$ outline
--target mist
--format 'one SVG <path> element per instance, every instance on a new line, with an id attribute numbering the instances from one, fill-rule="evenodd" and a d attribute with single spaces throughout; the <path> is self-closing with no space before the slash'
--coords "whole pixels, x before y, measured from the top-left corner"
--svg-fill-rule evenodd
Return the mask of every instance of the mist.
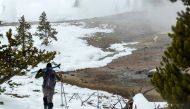
<path id="1" fill-rule="evenodd" d="M 51 21 L 68 20 L 79 19 L 90 18 L 104 16 L 111 15 L 119 13 L 121 13 L 133 10 L 134 7 L 134 9 L 138 9 L 141 7 L 141 3 L 138 3 L 138 2 L 142 2 L 142 0 L 79 0 L 79 2 L 78 7 L 74 6 L 75 2 L 75 0 L 1 0 L 0 3 L 0 19 L 4 21 L 15 21 L 23 15 L 25 15 L 26 18 L 31 21 L 36 21 L 42 12 L 43 11 L 47 12 L 48 17 Z M 126 1 L 130 1 L 130 5 L 127 4 Z M 133 3 L 137 2 L 138 4 Z"/>
<path id="2" fill-rule="evenodd" d="M 166 1 L 167 0 L 77 0 L 79 1 L 76 6 L 76 0 L 0 0 L 0 20 L 7 22 L 15 22 L 23 15 L 25 15 L 25 18 L 29 21 L 37 21 L 40 14 L 44 11 L 46 12 L 50 21 L 58 21 L 69 20 L 82 19 L 98 17 L 112 15 L 128 12 L 135 12 L 137 11 L 142 12 L 146 12 L 147 14 L 146 18 L 147 17 L 153 22 L 154 19 L 158 21 L 163 23 L 168 21 L 175 21 L 176 13 L 179 10 L 183 9 L 183 5 L 179 2 L 175 3 L 171 3 Z"/>
<path id="3" fill-rule="evenodd" d="M 178 12 L 185 9 L 185 8 L 182 2 L 171 3 L 169 0 L 159 0 L 162 1 L 158 4 L 156 5 L 150 4 L 143 10 L 145 11 L 147 16 L 146 16 L 149 21 L 150 25 L 152 25 L 152 28 L 156 28 L 162 30 L 166 30 L 166 31 L 171 29 L 171 25 L 175 25 L 177 15 L 177 11 Z"/>

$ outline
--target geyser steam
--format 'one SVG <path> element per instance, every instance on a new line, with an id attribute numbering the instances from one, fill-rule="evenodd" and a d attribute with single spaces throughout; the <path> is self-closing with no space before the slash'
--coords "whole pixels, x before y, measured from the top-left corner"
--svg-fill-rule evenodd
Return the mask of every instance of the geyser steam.
<path id="1" fill-rule="evenodd" d="M 67 20 L 80 19 L 97 17 L 111 15 L 125 12 L 136 11 L 143 11 L 147 9 L 148 6 L 150 9 L 154 9 L 149 7 L 154 7 L 156 5 L 152 6 L 149 2 L 151 1 L 153 2 L 155 0 L 0 0 L 0 20 L 6 21 L 9 22 L 14 22 L 18 20 L 22 15 L 25 15 L 26 19 L 30 21 L 37 21 L 42 11 L 46 11 L 48 18 L 52 21 L 58 21 Z M 159 1 L 163 1 L 165 0 L 161 0 Z"/>
<path id="2" fill-rule="evenodd" d="M 141 8 L 142 3 L 140 3 L 144 0 L 77 0 L 78 4 L 78 6 L 73 6 L 76 2 L 76 0 L 1 0 L 0 3 L 0 20 L 7 21 L 17 21 L 17 19 L 23 15 L 29 20 L 32 21 L 38 20 L 38 18 L 42 11 L 46 11 L 46 12 L 48 16 L 51 21 L 64 20 L 79 19 L 97 17 L 115 14 L 129 11 L 133 10 L 137 10 Z"/>

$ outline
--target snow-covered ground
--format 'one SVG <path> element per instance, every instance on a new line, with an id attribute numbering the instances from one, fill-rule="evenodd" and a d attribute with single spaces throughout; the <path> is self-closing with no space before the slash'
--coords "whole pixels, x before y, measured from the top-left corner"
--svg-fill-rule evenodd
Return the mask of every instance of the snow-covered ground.
<path id="1" fill-rule="evenodd" d="M 134 43 L 121 43 L 110 45 L 110 47 L 106 49 L 112 49 L 113 52 L 104 51 L 100 48 L 97 48 L 88 44 L 87 41 L 80 39 L 83 38 L 87 37 L 91 37 L 95 36 L 93 34 L 97 32 L 108 33 L 112 32 L 114 31 L 110 28 L 106 29 L 96 28 L 84 28 L 85 24 L 81 22 L 81 26 L 69 25 L 71 24 L 66 23 L 62 23 L 60 24 L 54 24 L 54 26 L 53 26 L 58 32 L 57 36 L 58 40 L 59 41 L 53 41 L 51 45 L 47 46 L 43 46 L 42 47 L 41 42 L 37 36 L 33 36 L 35 41 L 34 40 L 35 44 L 34 45 L 41 49 L 45 49 L 49 51 L 57 51 L 58 53 L 53 61 L 57 63 L 61 63 L 61 69 L 59 70 L 67 71 L 71 71 L 79 69 L 90 68 L 106 66 L 108 63 L 112 62 L 113 59 L 116 59 L 122 56 L 128 55 L 132 53 L 135 49 L 136 48 L 130 48 L 126 46 L 130 44 L 136 44 Z M 0 27 L 0 33 L 3 33 L 5 37 L 5 35 L 6 31 L 10 28 L 14 29 L 13 30 L 13 34 L 15 34 L 15 27 L 11 26 L 6 26 L 8 27 Z M 36 29 L 36 25 L 33 25 L 31 31 L 33 33 L 35 33 Z M 7 42 L 4 38 L 4 42 L 3 40 L 2 43 L 7 43 Z M 39 67 L 43 67 L 46 65 L 39 65 Z"/>
<path id="2" fill-rule="evenodd" d="M 140 94 L 136 94 L 133 98 L 134 102 L 133 107 L 135 109 L 160 109 L 161 108 L 162 109 L 163 107 L 167 107 L 167 103 L 165 102 L 150 102 L 142 95 L 144 94 L 138 93 Z"/>
<path id="3" fill-rule="evenodd" d="M 55 89 L 55 94 L 53 99 L 54 105 L 54 109 L 65 109 L 67 103 L 68 109 L 111 109 L 115 107 L 114 109 L 120 109 L 125 106 L 125 105 L 128 100 L 118 95 L 116 95 L 102 91 L 95 90 L 91 90 L 86 88 L 81 88 L 76 86 L 72 86 L 67 84 L 63 84 L 65 94 L 66 98 L 66 103 L 65 100 L 64 95 L 62 92 L 63 102 L 64 106 L 62 108 L 61 91 L 61 83 L 57 82 Z M 43 80 L 42 79 L 42 78 L 38 79 L 34 79 L 34 77 L 32 77 L 28 75 L 29 76 L 16 76 L 11 79 L 11 83 L 16 83 L 14 86 L 10 87 L 5 82 L 2 86 L 2 87 L 6 87 L 7 91 L 1 95 L 0 96 L 0 102 L 3 101 L 5 105 L 0 105 L 0 109 L 15 109 L 13 108 L 22 109 L 43 109 L 43 101 L 42 99 L 43 97 L 41 85 Z M 134 96 L 134 100 L 133 109 L 155 109 L 155 107 L 159 107 L 159 108 L 167 106 L 165 102 L 149 102 L 142 94 L 138 94 Z M 75 94 L 74 98 L 72 96 Z"/>
<path id="4" fill-rule="evenodd" d="M 113 32 L 112 28 L 85 28 L 85 24 L 81 22 L 79 26 L 68 24 L 70 23 L 53 24 L 53 26 L 58 31 L 57 35 L 58 41 L 53 41 L 51 45 L 46 47 L 47 46 L 41 46 L 41 42 L 38 37 L 34 36 L 35 43 L 34 45 L 41 49 L 45 49 L 49 51 L 55 51 L 59 52 L 59 53 L 54 60 L 57 63 L 61 63 L 61 68 L 56 70 L 70 71 L 79 69 L 99 67 L 105 66 L 109 63 L 114 59 L 131 54 L 135 49 L 127 46 L 138 42 L 134 42 L 126 43 L 124 42 L 110 45 L 107 49 L 113 49 L 110 51 L 104 51 L 100 48 L 97 48 L 88 44 L 87 41 L 80 39 L 86 37 L 93 37 L 96 32 L 108 33 Z M 29 72 L 26 76 L 16 76 L 10 80 L 20 85 L 14 87 L 14 89 L 10 87 L 5 82 L 1 87 L 6 87 L 7 91 L 0 96 L 0 101 L 4 101 L 4 105 L 0 105 L 0 109 L 12 109 L 16 107 L 19 109 L 43 109 L 42 97 L 43 97 L 41 90 L 42 79 L 37 80 L 33 78 Z M 109 108 L 119 101 L 121 101 L 121 104 L 119 103 L 115 106 L 120 109 L 122 104 L 123 107 L 125 104 L 122 97 L 105 92 L 101 91 L 92 90 L 64 84 L 65 91 L 69 109 L 96 109 L 97 107 L 98 98 L 97 95 L 102 96 L 98 99 L 100 100 L 99 107 L 102 109 L 108 106 Z M 61 109 L 60 104 L 61 104 L 60 83 L 58 83 L 56 87 L 56 93 L 54 97 L 55 109 Z M 13 29 L 13 34 L 15 34 L 15 26 L 7 26 L 5 27 L 0 27 L 0 33 L 5 34 L 8 29 L 11 28 Z M 143 102 L 139 103 L 137 99 L 142 98 L 142 96 L 138 97 L 138 95 L 135 99 L 135 104 L 139 107 L 143 106 Z M 81 107 L 81 100 L 83 101 L 95 92 L 95 94 L 86 102 Z M 147 101 L 146 102 L 146 106 L 150 108 L 142 108 L 145 109 L 152 109 L 153 104 Z M 70 101 L 69 100 L 75 92 L 80 96 L 76 97 Z M 40 64 L 39 66 L 33 69 L 34 70 L 45 67 L 45 64 Z M 36 29 L 36 25 L 33 25 L 31 31 L 33 34 Z M 7 43 L 5 36 L 1 41 L 3 43 Z M 14 97 L 14 96 L 12 96 L 16 94 L 22 98 Z M 136 109 L 142 109 L 141 107 Z"/>
<path id="5" fill-rule="evenodd" d="M 37 79 L 31 78 L 27 76 L 16 76 L 11 79 L 13 84 L 13 82 L 14 82 L 21 85 L 15 86 L 14 85 L 14 89 L 10 88 L 9 87 L 8 85 L 4 84 L 1 86 L 5 86 L 7 90 L 4 94 L 0 95 L 0 101 L 4 101 L 4 105 L 0 105 L 0 109 L 14 109 L 15 107 L 18 109 L 43 109 L 43 99 L 42 101 L 43 95 L 41 89 L 42 89 L 41 85 L 43 80 L 42 79 Z M 99 105 L 100 109 L 102 109 L 106 107 L 113 107 L 114 104 L 117 103 L 116 107 L 119 109 L 121 107 L 119 102 L 118 104 L 118 99 L 121 100 L 122 106 L 125 106 L 124 99 L 120 96 L 111 94 L 106 92 L 94 90 L 92 90 L 84 88 L 80 88 L 76 86 L 74 86 L 63 84 L 67 103 L 67 106 L 69 106 L 69 109 L 97 109 L 98 106 L 98 100 L 99 101 Z M 54 105 L 54 109 L 64 109 L 66 108 L 61 106 L 62 102 L 61 97 L 61 84 L 62 83 L 58 82 L 55 88 L 55 94 L 53 99 Z M 65 99 L 63 94 L 63 102 L 64 106 L 66 104 Z M 12 95 L 17 94 L 17 96 L 23 97 L 24 98 L 19 98 Z M 70 98 L 74 95 L 72 94 L 77 94 L 72 99 Z M 88 99 L 89 96 L 91 96 L 89 100 L 86 99 Z M 85 103 L 84 100 L 88 100 Z M 84 104 L 82 106 L 82 101 Z M 98 95 L 99 96 L 99 100 L 98 99 Z"/>

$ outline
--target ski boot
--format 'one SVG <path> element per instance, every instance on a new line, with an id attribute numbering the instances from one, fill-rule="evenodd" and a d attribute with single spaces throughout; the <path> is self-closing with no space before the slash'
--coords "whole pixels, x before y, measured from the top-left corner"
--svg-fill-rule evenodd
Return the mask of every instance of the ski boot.
<path id="1" fill-rule="evenodd" d="M 44 104 L 44 109 L 48 109 L 48 105 L 47 98 L 45 97 L 43 98 Z"/>
<path id="2" fill-rule="evenodd" d="M 48 109 L 53 109 L 53 103 L 48 103 Z"/>

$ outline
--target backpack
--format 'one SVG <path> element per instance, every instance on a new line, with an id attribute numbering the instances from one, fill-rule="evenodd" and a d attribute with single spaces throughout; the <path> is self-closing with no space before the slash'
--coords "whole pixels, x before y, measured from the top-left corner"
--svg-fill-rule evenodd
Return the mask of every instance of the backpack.
<path id="1" fill-rule="evenodd" d="M 56 81 L 56 76 L 55 71 L 51 69 L 47 69 L 44 76 L 43 87 L 44 88 L 53 89 L 55 87 Z"/>

